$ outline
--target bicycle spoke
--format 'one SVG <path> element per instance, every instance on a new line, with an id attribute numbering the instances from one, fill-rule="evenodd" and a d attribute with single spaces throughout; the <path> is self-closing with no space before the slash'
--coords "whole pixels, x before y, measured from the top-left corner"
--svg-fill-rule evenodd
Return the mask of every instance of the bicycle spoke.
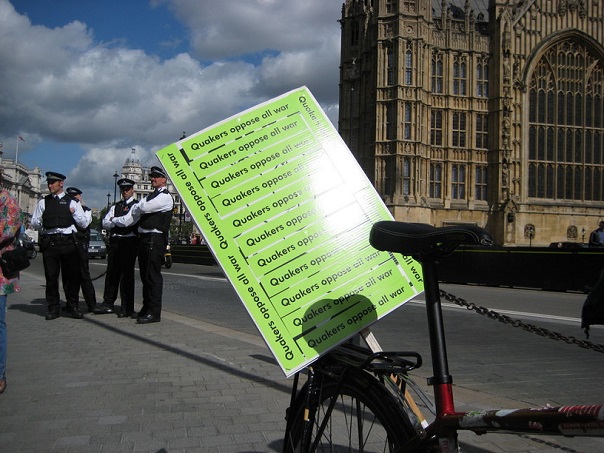
<path id="1" fill-rule="evenodd" d="M 326 376 L 321 375 L 315 384 L 318 391 L 311 399 L 311 411 L 309 419 L 312 426 L 307 443 L 310 447 L 309 451 L 341 453 L 348 452 L 370 453 L 391 452 L 398 446 L 403 445 L 415 432 L 400 402 L 374 377 L 360 370 L 351 370 L 343 384 Z M 286 451 L 292 453 L 300 452 L 304 443 L 304 415 L 306 408 L 307 394 L 303 391 L 299 399 L 300 403 L 291 408 L 293 418 L 289 445 Z"/>

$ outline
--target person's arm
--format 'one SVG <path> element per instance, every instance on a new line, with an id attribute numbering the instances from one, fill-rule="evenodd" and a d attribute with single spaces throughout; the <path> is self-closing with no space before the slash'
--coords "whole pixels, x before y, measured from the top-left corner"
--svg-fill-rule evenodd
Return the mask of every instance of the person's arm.
<path id="1" fill-rule="evenodd" d="M 162 192 L 157 196 L 148 202 L 146 199 L 141 200 L 137 205 L 139 210 L 141 214 L 147 213 L 160 212 L 164 212 L 172 210 L 173 206 L 173 200 L 171 196 L 166 192 Z"/>
<path id="2" fill-rule="evenodd" d="M 124 215 L 119 217 L 112 217 L 110 220 L 114 226 L 123 227 L 128 227 L 134 224 L 139 220 L 140 216 L 140 212 L 138 208 L 141 202 L 134 204 L 130 210 Z"/>
<path id="3" fill-rule="evenodd" d="M 88 227 L 89 221 L 80 203 L 73 199 L 70 203 L 70 208 L 75 224 L 79 227 L 84 229 Z"/>
<path id="4" fill-rule="evenodd" d="M 87 220 L 87 224 L 86 227 L 90 226 L 90 225 L 92 222 L 92 211 L 90 210 L 84 210 L 84 213 Z"/>
<path id="5" fill-rule="evenodd" d="M 3 241 L 9 238 L 15 237 L 19 232 L 24 221 L 24 214 L 13 197 L 8 194 L 5 190 L 2 194 L 2 199 L 0 204 L 3 208 L 3 212 L 6 208 L 7 215 L 2 217 L 0 220 L 0 241 Z"/>
<path id="6" fill-rule="evenodd" d="M 106 214 L 102 221 L 102 227 L 105 229 L 112 229 L 115 225 L 111 222 L 111 218 L 114 217 L 115 207 L 115 205 L 112 205 Z"/>
<path id="7" fill-rule="evenodd" d="M 41 230 L 43 227 L 42 221 L 42 217 L 44 210 L 45 206 L 45 202 L 43 198 L 42 200 L 39 200 L 34 211 L 32 218 L 31 225 L 33 229 L 37 230 Z"/>

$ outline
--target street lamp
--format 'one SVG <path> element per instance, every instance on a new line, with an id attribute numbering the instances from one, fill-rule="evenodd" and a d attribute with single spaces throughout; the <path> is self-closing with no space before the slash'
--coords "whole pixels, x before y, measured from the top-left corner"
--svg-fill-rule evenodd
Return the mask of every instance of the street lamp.
<path id="1" fill-rule="evenodd" d="M 117 177 L 118 179 L 119 175 L 116 170 L 113 176 L 114 178 L 114 194 L 113 203 L 117 202 L 116 201 L 117 182 Z"/>
<path id="2" fill-rule="evenodd" d="M 107 207 L 109 210 L 110 206 L 110 196 L 111 196 L 109 192 L 107 194 L 108 201 L 107 202 Z"/>

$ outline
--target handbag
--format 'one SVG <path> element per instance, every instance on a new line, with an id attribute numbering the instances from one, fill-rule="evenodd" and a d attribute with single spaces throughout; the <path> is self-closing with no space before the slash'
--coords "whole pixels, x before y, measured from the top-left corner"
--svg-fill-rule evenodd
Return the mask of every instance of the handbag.
<path id="1" fill-rule="evenodd" d="M 7 251 L 1 254 L 0 259 L 0 266 L 2 269 L 2 274 L 5 278 L 10 279 L 17 277 L 20 271 L 25 269 L 30 266 L 29 258 L 27 251 L 24 247 L 17 245 L 15 249 Z M 7 242 L 9 242 L 17 239 L 16 237 L 4 242 L 0 245 L 5 246 Z M 16 240 L 14 243 L 18 244 Z"/>

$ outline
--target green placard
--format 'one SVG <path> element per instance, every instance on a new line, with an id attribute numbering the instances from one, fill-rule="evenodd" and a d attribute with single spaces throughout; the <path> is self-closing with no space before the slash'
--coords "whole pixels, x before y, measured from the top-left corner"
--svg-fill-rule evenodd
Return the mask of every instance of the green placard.
<path id="1" fill-rule="evenodd" d="M 375 221 L 391 219 L 391 215 L 350 152 L 308 89 L 302 87 L 240 113 L 161 150 L 157 154 L 191 215 L 287 377 L 303 368 L 321 355 L 423 291 L 423 283 L 420 267 L 413 260 L 374 250 L 368 243 L 369 230 Z"/>

